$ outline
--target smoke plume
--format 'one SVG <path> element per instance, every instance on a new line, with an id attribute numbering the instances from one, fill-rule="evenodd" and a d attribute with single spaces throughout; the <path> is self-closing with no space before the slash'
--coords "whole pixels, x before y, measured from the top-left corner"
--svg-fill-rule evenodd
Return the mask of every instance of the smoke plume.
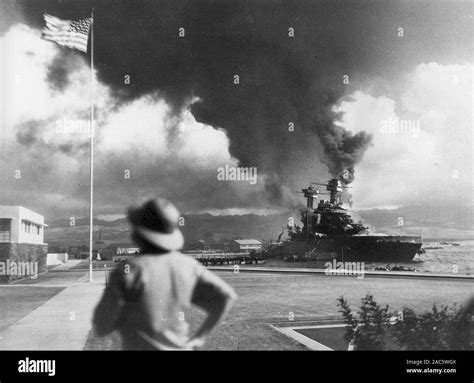
<path id="1" fill-rule="evenodd" d="M 182 1 L 142 1 L 136 2 L 103 0 L 78 4 L 66 1 L 42 10 L 64 18 L 87 17 L 91 6 L 95 6 L 94 52 L 99 78 L 111 87 L 115 97 L 125 104 L 146 94 L 157 94 L 167 100 L 177 115 L 195 99 L 190 108 L 197 121 L 225 130 L 230 140 L 230 153 L 244 166 L 256 166 L 270 183 L 265 188 L 273 202 L 281 202 L 288 189 L 301 184 L 301 177 L 309 177 L 308 166 L 320 161 L 327 166 L 331 174 L 349 183 L 354 178 L 354 167 L 370 144 L 371 136 L 365 132 L 353 133 L 336 124 L 340 116 L 332 110 L 347 92 L 347 85 L 343 84 L 343 76 L 348 73 L 352 75 L 363 60 L 365 39 L 346 27 L 346 15 L 352 6 L 329 2 L 291 1 L 216 1 L 204 0 Z M 63 66 L 56 64 L 50 74 L 56 87 L 61 88 L 67 80 Z M 328 23 L 326 17 L 334 13 L 334 23 Z M 130 83 L 125 84 L 124 77 L 129 75 Z"/>

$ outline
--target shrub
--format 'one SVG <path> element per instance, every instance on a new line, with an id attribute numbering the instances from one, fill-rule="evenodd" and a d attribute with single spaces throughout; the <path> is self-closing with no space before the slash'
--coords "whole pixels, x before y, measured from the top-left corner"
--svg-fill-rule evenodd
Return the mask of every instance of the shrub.
<path id="1" fill-rule="evenodd" d="M 348 303 L 342 296 L 338 298 L 339 311 L 348 327 L 343 338 L 349 343 L 353 343 L 354 349 L 361 350 L 384 350 L 388 348 L 386 343 L 397 344 L 401 349 L 410 350 L 474 350 L 473 324 L 472 319 L 473 313 L 454 305 L 450 307 L 446 306 L 440 309 L 434 304 L 431 310 L 420 314 L 409 308 L 404 308 L 401 312 L 390 314 L 388 305 L 384 307 L 379 306 L 375 301 L 372 295 L 368 294 L 363 299 L 356 316 L 351 309 Z"/>
<path id="2" fill-rule="evenodd" d="M 358 320 L 351 310 L 346 300 L 342 297 L 338 298 L 338 304 L 341 308 L 340 310 L 348 326 L 344 339 L 349 342 L 353 342 L 356 349 L 361 350 L 382 350 L 386 349 L 386 335 L 388 319 L 388 306 L 382 308 L 375 302 L 372 295 L 368 295 L 362 299 L 362 304 L 358 312 Z"/>
<path id="3" fill-rule="evenodd" d="M 438 309 L 436 305 L 433 305 L 432 310 L 418 315 L 413 310 L 405 308 L 402 312 L 402 316 L 403 320 L 398 320 L 393 329 L 394 337 L 402 349 L 411 350 L 468 350 L 473 349 L 474 343 L 473 339 L 471 319 L 472 315 L 455 306 Z"/>

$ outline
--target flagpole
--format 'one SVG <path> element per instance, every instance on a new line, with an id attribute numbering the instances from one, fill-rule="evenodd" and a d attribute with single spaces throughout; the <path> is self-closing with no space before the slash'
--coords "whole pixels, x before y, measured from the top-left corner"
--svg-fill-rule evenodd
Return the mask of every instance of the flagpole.
<path id="1" fill-rule="evenodd" d="M 93 192 L 94 170 L 94 137 L 95 133 L 94 120 L 94 85 L 93 87 L 94 75 L 94 10 L 92 7 L 91 14 L 91 22 L 90 26 L 91 30 L 91 51 L 90 60 L 91 58 L 90 67 L 90 123 L 91 127 L 90 132 L 90 180 L 90 225 L 89 248 L 89 282 L 93 282 L 93 209 Z"/>

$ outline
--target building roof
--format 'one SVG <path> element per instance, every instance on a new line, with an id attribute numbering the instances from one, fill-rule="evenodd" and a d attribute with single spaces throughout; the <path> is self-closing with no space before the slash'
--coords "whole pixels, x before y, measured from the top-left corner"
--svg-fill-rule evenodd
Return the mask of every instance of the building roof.
<path id="1" fill-rule="evenodd" d="M 113 243 L 109 245 L 111 246 L 109 247 L 126 248 L 138 248 L 139 246 L 133 243 Z"/>
<path id="2" fill-rule="evenodd" d="M 5 219 L 14 219 L 20 216 L 22 220 L 24 220 L 40 226 L 49 226 L 44 223 L 44 217 L 41 215 L 29 209 L 19 205 L 0 205 L 0 218 Z"/>
<path id="3" fill-rule="evenodd" d="M 233 241 L 240 245 L 259 245 L 263 244 L 258 240 L 252 239 L 238 239 Z"/>

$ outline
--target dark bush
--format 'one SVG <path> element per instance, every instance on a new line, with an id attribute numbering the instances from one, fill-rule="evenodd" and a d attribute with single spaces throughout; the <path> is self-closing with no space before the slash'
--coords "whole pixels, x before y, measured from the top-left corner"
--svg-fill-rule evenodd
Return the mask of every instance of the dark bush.
<path id="1" fill-rule="evenodd" d="M 354 348 L 361 350 L 382 350 L 386 349 L 386 337 L 387 325 L 389 317 L 388 312 L 388 306 L 382 308 L 375 302 L 372 295 L 368 295 L 362 299 L 362 304 L 358 312 L 358 320 L 354 315 L 347 302 L 343 297 L 338 298 L 338 304 L 341 308 L 340 310 L 346 322 L 349 326 L 345 335 L 345 340 L 354 343 Z"/>
<path id="2" fill-rule="evenodd" d="M 405 308 L 402 312 L 402 316 L 403 320 L 398 320 L 393 329 L 394 337 L 402 349 L 411 350 L 472 350 L 474 345 L 472 330 L 472 315 L 459 308 L 455 305 L 451 307 L 446 306 L 440 310 L 434 304 L 432 310 L 418 315 L 413 310 Z"/>
<path id="3" fill-rule="evenodd" d="M 431 310 L 420 314 L 409 308 L 404 308 L 401 312 L 389 314 L 389 306 L 381 307 L 374 300 L 372 295 L 367 295 L 363 300 L 356 316 L 352 311 L 348 303 L 342 296 L 338 298 L 339 311 L 348 325 L 344 338 L 348 343 L 352 343 L 356 350 L 384 350 L 388 348 L 387 344 L 396 345 L 401 349 L 410 350 L 474 350 L 473 322 L 473 313 L 454 305 L 450 307 L 446 306 L 440 309 L 434 304 Z"/>

